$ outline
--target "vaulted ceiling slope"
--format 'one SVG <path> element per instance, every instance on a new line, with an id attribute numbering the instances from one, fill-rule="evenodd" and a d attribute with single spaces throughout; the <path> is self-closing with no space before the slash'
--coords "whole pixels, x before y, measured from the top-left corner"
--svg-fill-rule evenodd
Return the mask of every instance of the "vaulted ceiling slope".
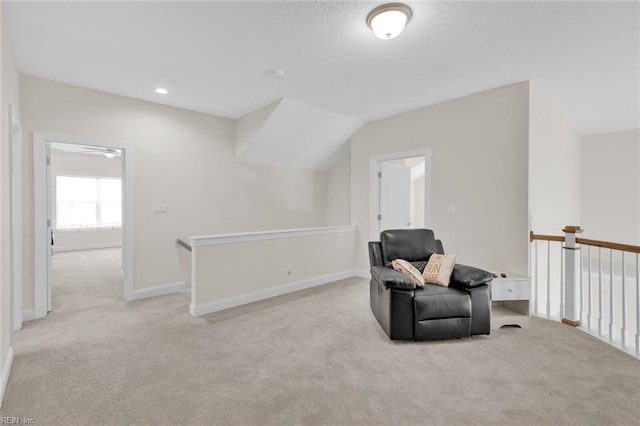
<path id="1" fill-rule="evenodd" d="M 349 147 L 347 140 L 365 123 L 359 120 L 299 102 L 293 99 L 285 98 L 238 119 L 236 123 L 236 160 L 247 163 L 319 170 L 325 170 L 331 167 L 345 154 Z"/>
<path id="2" fill-rule="evenodd" d="M 365 23 L 367 13 L 380 2 L 321 1 L 249 2 L 27 2 L 3 1 L 3 18 L 9 29 L 20 73 L 236 119 L 284 98 L 365 122 L 519 81 L 536 80 L 581 135 L 640 127 L 640 3 L 634 2 L 406 2 L 413 10 L 413 18 L 401 36 L 388 42 L 375 37 Z M 265 72 L 276 67 L 285 70 L 285 77 L 275 78 Z M 167 87 L 169 94 L 162 96 L 153 92 L 157 86 Z"/>

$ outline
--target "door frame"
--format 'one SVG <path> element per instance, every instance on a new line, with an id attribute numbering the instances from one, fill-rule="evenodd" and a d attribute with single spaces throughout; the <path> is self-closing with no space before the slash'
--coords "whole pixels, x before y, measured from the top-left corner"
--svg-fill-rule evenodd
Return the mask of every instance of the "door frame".
<path id="1" fill-rule="evenodd" d="M 70 136 L 44 132 L 33 131 L 34 194 L 34 318 L 42 318 L 47 315 L 50 280 L 48 264 L 51 256 L 51 241 L 47 229 L 48 204 L 47 189 L 47 143 L 53 142 L 78 145 L 85 145 L 122 150 L 123 211 L 122 232 L 123 237 L 122 252 L 123 285 L 122 294 L 122 300 L 127 301 L 133 300 L 133 287 L 134 211 L 134 155 L 133 144 L 127 142 L 111 140 Z"/>
<path id="2" fill-rule="evenodd" d="M 23 202 L 24 198 L 23 183 L 23 156 L 22 129 L 18 115 L 13 105 L 9 105 L 10 157 L 10 212 L 11 232 L 10 236 L 11 254 L 10 276 L 11 276 L 12 324 L 11 328 L 15 331 L 22 329 L 23 317 L 23 288 L 24 284 L 23 265 L 23 237 L 24 233 L 23 226 Z"/>
<path id="3" fill-rule="evenodd" d="M 425 160 L 425 214 L 424 223 L 426 228 L 430 228 L 430 222 L 431 218 L 430 209 L 430 192 L 431 181 L 430 177 L 431 167 L 431 148 L 423 148 L 415 150 L 391 153 L 370 157 L 369 163 L 370 175 L 369 181 L 370 191 L 369 223 L 370 227 L 370 241 L 377 241 L 379 238 L 378 225 L 379 184 L 378 175 L 379 163 L 386 161 L 402 159 L 422 156 Z"/>

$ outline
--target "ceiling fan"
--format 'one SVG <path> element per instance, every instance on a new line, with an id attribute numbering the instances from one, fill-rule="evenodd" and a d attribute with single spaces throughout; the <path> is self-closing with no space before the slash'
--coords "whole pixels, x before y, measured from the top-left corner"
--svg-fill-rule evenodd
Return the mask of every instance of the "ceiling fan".
<path id="1" fill-rule="evenodd" d="M 102 153 L 105 157 L 109 158 L 113 158 L 119 155 L 119 151 L 111 148 L 107 148 L 91 147 L 83 146 L 84 152 L 89 152 L 94 153 L 98 152 Z"/>

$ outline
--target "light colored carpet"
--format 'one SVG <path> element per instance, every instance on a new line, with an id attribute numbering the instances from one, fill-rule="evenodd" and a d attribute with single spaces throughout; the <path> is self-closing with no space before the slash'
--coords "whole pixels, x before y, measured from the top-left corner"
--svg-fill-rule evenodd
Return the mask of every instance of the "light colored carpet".
<path id="1" fill-rule="evenodd" d="M 390 342 L 376 323 L 368 307 L 368 285 L 364 279 L 350 279 L 195 319 L 187 313 L 188 302 L 177 294 L 128 303 L 112 298 L 81 292 L 66 299 L 61 295 L 78 285 L 105 287 L 111 285 L 95 277 L 101 274 L 92 262 L 77 263 L 86 271 L 72 274 L 90 282 L 62 285 L 59 309 L 45 319 L 27 323 L 15 338 L 16 355 L 1 415 L 33 417 L 37 424 L 121 425 L 130 424 L 241 424 L 367 424 L 632 425 L 640 419 L 640 361 L 582 332 L 555 322 L 533 318 L 531 329 L 501 329 L 490 336 L 439 342 Z"/>
<path id="2" fill-rule="evenodd" d="M 88 250 L 56 253 L 52 257 L 52 311 L 56 314 L 72 312 L 112 304 L 122 298 L 121 253 L 121 248 L 108 248 L 110 249 Z"/>

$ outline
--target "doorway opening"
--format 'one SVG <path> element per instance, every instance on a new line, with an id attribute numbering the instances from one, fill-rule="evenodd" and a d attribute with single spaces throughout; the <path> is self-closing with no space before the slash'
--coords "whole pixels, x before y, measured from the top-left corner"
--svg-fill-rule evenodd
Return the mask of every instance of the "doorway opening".
<path id="1" fill-rule="evenodd" d="M 97 306 L 103 301 L 119 300 L 122 286 L 121 265 L 122 227 L 122 150 L 85 145 L 75 145 L 55 142 L 47 144 L 50 150 L 50 172 L 51 180 L 50 207 L 52 246 L 48 310 L 69 311 L 81 305 Z"/>
<path id="2" fill-rule="evenodd" d="M 371 194 L 370 217 L 371 239 L 378 240 L 381 231 L 392 229 L 428 228 L 430 224 L 430 149 L 390 154 L 371 158 L 370 165 L 371 176 L 370 181 Z"/>
<path id="3" fill-rule="evenodd" d="M 34 191 L 35 267 L 34 318 L 41 318 L 51 311 L 61 308 L 65 311 L 73 310 L 79 303 L 93 305 L 105 300 L 132 300 L 133 208 L 133 154 L 131 145 L 119 142 L 59 136 L 34 132 Z"/>

